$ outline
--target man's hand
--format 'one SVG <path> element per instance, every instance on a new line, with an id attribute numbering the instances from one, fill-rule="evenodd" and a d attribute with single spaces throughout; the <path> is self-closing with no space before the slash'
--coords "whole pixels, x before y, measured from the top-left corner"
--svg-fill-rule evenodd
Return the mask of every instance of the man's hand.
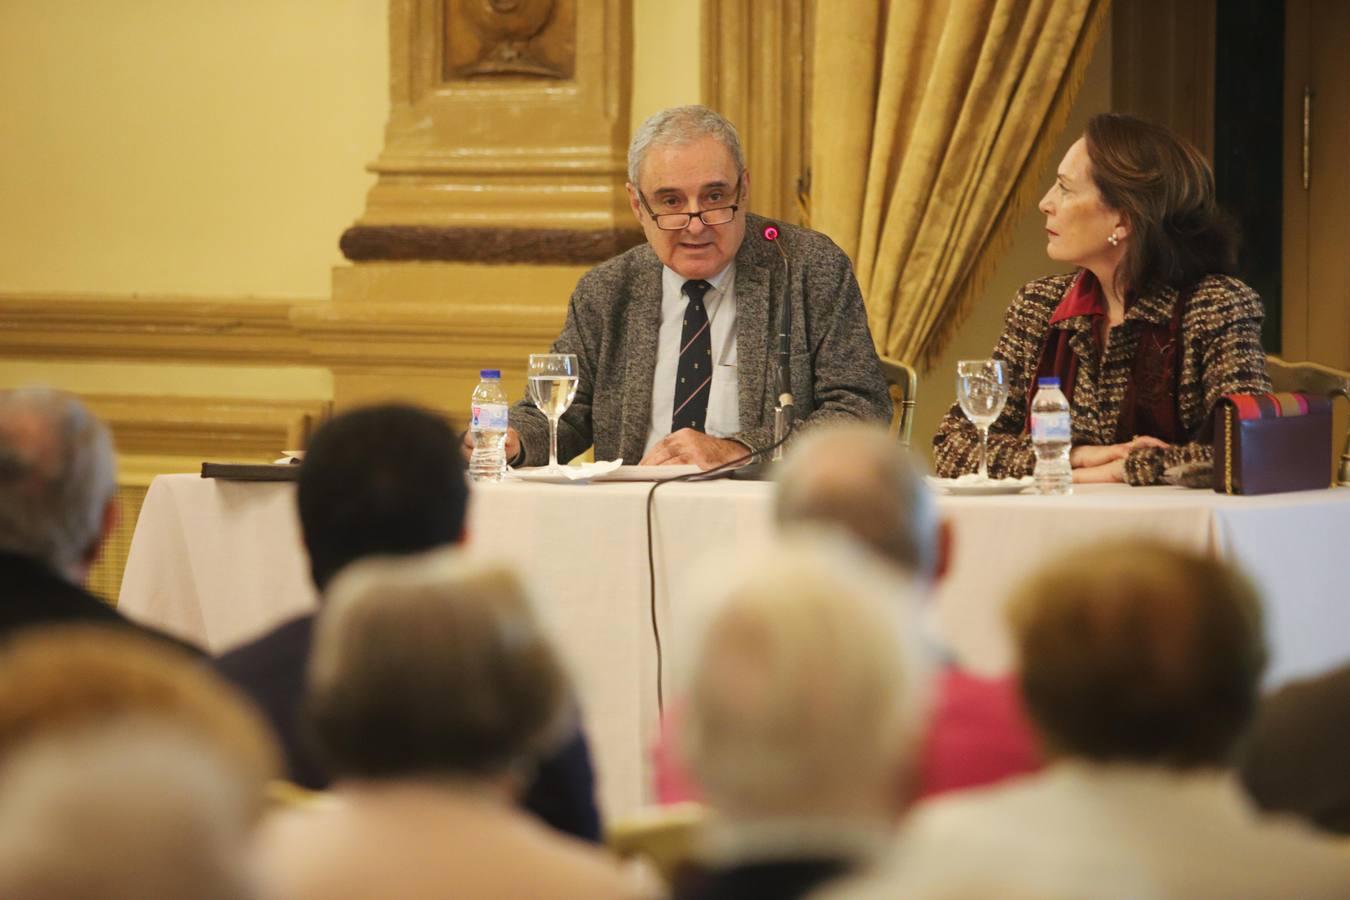
<path id="1" fill-rule="evenodd" d="M 1099 468 L 1118 461 L 1123 461 L 1133 449 L 1140 447 L 1154 447 L 1163 448 L 1168 446 L 1165 442 L 1150 436 L 1140 436 L 1128 442 L 1109 445 L 1080 445 L 1072 448 L 1070 454 L 1070 464 L 1075 470 Z M 1112 480 L 1122 480 L 1123 477 Z"/>
<path id="2" fill-rule="evenodd" d="M 640 461 L 639 465 L 696 465 L 705 471 L 746 455 L 750 452 L 748 447 L 735 440 L 713 437 L 691 428 L 683 428 L 669 435 L 656 444 Z"/>
<path id="3" fill-rule="evenodd" d="M 518 432 L 512 427 L 508 426 L 504 448 L 504 456 L 508 463 L 514 458 L 520 450 L 520 440 Z M 474 445 L 474 438 L 472 429 L 467 429 L 464 434 L 462 449 L 463 456 L 466 462 L 470 459 Z"/>

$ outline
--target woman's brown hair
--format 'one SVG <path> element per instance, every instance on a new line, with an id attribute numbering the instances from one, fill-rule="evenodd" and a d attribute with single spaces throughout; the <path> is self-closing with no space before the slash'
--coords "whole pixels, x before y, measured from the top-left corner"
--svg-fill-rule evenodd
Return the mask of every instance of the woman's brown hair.
<path id="1" fill-rule="evenodd" d="M 1213 171 L 1207 161 L 1195 147 L 1164 128 L 1129 115 L 1106 113 L 1091 117 L 1084 132 L 1093 178 L 1106 206 L 1123 214 L 1131 227 L 1124 257 L 1116 275 L 1117 287 L 1133 296 L 1149 295 L 1165 287 L 1184 291 L 1209 274 L 1232 274 L 1236 268 L 1236 227 L 1216 203 Z"/>

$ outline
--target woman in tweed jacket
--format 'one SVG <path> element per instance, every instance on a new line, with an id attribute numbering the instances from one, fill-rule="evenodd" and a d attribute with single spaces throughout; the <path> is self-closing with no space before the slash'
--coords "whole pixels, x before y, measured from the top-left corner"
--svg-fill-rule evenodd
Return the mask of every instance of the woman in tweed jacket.
<path id="1" fill-rule="evenodd" d="M 1236 266 L 1236 241 L 1215 201 L 1212 171 L 1199 152 L 1164 129 L 1127 115 L 1103 114 L 1090 119 L 1085 134 L 1069 150 L 1039 208 L 1046 215 L 1049 258 L 1078 267 L 1075 272 L 1032 281 L 1017 293 L 992 357 L 1005 361 L 1010 399 L 989 433 L 988 464 L 991 478 L 1030 475 L 1035 463 L 1027 415 L 1040 377 L 1058 376 L 1072 407 L 1073 446 L 1070 457 L 1075 482 L 1159 483 L 1168 466 L 1211 459 L 1209 428 L 1212 408 L 1223 393 L 1270 391 L 1260 339 L 1261 299 L 1251 288 L 1229 274 Z M 950 477 L 977 470 L 979 448 L 978 433 L 954 403 L 933 440 L 937 473 Z"/>

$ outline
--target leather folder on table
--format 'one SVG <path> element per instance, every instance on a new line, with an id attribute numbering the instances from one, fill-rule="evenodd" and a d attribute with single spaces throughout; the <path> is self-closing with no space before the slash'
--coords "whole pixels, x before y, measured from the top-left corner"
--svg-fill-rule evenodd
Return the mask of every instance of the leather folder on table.
<path id="1" fill-rule="evenodd" d="M 239 464 L 202 462 L 201 477 L 237 481 L 297 481 L 299 477 L 300 465 L 287 463 L 265 464 Z"/>

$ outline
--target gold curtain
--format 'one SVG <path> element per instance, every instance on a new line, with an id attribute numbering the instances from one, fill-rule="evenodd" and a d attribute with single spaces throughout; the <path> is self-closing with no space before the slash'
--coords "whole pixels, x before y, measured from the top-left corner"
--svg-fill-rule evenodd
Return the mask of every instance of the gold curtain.
<path id="1" fill-rule="evenodd" d="M 1062 128 L 1110 0 L 829 0 L 829 15 L 817 15 L 814 54 L 811 225 L 833 237 L 852 258 L 866 301 L 874 339 L 881 354 L 927 366 L 962 320 L 1007 240 L 1009 212 L 1035 201 L 1046 186 L 1036 183 L 1046 157 Z"/>

